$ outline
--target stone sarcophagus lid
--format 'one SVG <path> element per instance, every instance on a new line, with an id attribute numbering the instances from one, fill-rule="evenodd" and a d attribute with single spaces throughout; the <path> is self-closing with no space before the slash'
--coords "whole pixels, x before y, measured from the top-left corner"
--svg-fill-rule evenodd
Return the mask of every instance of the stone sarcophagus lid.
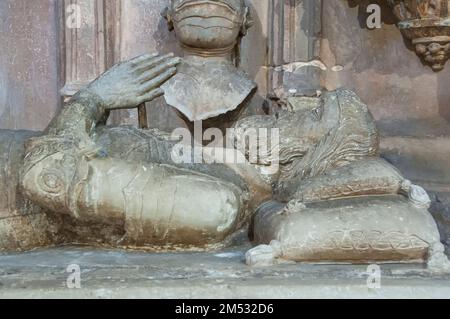
<path id="1" fill-rule="evenodd" d="M 415 48 L 417 54 L 423 59 L 425 63 L 431 66 L 434 71 L 441 71 L 444 67 L 449 57 L 450 49 L 450 20 L 449 13 L 450 1 L 446 0 L 387 0 L 392 8 L 395 15 L 400 21 L 398 25 L 404 35 L 411 40 Z"/>

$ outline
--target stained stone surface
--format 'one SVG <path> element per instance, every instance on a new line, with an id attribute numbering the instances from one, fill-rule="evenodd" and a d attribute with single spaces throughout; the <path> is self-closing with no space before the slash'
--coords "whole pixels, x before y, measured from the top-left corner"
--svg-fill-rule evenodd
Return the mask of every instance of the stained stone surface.
<path id="1" fill-rule="evenodd" d="M 62 180 L 57 179 L 62 176 L 55 174 L 55 170 L 57 170 L 61 168 L 67 172 L 76 166 L 70 166 L 73 162 L 60 161 L 63 154 L 62 153 L 57 155 L 46 163 L 42 164 L 43 167 L 39 166 L 42 163 L 35 162 L 37 163 L 25 163 L 28 164 L 32 164 L 33 169 L 37 167 L 30 175 L 28 170 L 24 176 L 27 178 L 23 184 L 23 189 L 27 192 L 28 197 L 35 203 L 37 203 L 58 214 L 65 211 L 66 209 L 66 213 L 69 212 L 74 214 L 76 218 L 80 217 L 79 211 L 84 212 L 90 211 L 87 209 L 83 209 L 84 207 L 80 207 L 83 208 L 79 210 L 77 209 L 71 210 L 72 206 L 70 207 L 63 206 L 71 201 L 61 200 L 62 204 L 58 204 L 56 200 L 48 201 L 49 197 L 53 199 L 50 194 L 54 194 L 61 195 L 61 197 L 54 196 L 55 198 L 62 199 L 62 195 L 66 195 L 58 188 L 61 184 L 57 182 Z M 122 194 L 126 192 L 126 195 L 132 194 L 132 195 L 136 194 L 145 198 L 147 202 L 151 204 L 155 203 L 159 203 L 158 198 L 153 198 L 149 195 L 145 195 L 144 191 L 147 191 L 147 194 L 155 195 L 156 194 L 166 194 L 175 189 L 176 191 L 176 187 L 171 187 L 175 185 L 169 185 L 168 189 L 162 191 L 156 192 L 152 188 L 147 189 L 143 187 L 139 184 L 141 180 L 137 178 L 138 175 L 133 175 L 133 183 L 130 183 L 131 179 L 125 179 L 130 177 L 131 174 L 128 174 L 126 168 L 129 166 L 120 166 L 119 164 L 117 172 L 118 171 L 122 172 L 120 173 L 125 173 L 125 177 L 117 178 L 118 181 L 125 181 L 124 185 L 125 184 L 134 186 L 131 188 L 127 189 L 123 187 L 118 183 L 110 182 L 112 183 L 104 183 L 106 184 L 116 186 L 120 186 L 116 189 L 110 188 L 114 191 L 109 192 L 110 189 L 106 188 L 91 188 L 97 190 L 106 190 L 106 194 L 104 203 L 107 203 L 107 205 L 104 205 L 100 211 L 100 213 L 105 213 L 106 220 L 110 221 L 113 216 L 109 213 L 113 212 L 115 207 L 119 207 L 117 215 L 122 217 L 122 211 L 119 210 L 123 207 L 127 208 L 126 214 L 131 217 L 131 224 L 134 225 L 134 222 L 139 219 L 136 217 L 142 216 L 142 211 L 148 211 L 144 205 L 122 205 L 123 203 L 118 201 L 119 197 L 121 199 Z M 361 138 L 366 138 L 368 144 L 371 144 L 367 148 L 363 147 L 362 146 L 360 150 L 358 147 L 355 147 L 355 151 L 359 150 L 360 151 L 367 151 L 364 156 L 368 157 L 369 156 L 373 156 L 378 155 L 378 144 L 375 142 L 378 142 L 378 137 L 375 131 L 373 123 L 370 116 L 367 113 L 367 107 L 365 106 L 357 105 L 361 106 L 357 109 L 353 108 L 353 103 L 333 103 L 337 109 L 341 109 L 342 112 L 339 114 L 345 114 L 342 116 L 342 120 L 347 120 L 347 116 L 355 114 L 348 112 L 343 111 L 355 110 L 357 111 L 353 113 L 359 113 L 361 110 L 361 114 L 367 114 L 367 117 L 355 116 L 355 121 L 349 122 L 353 125 L 348 126 L 354 129 L 347 131 L 350 133 L 358 131 L 354 128 L 361 129 L 362 134 Z M 161 256 L 171 256 L 178 261 L 178 265 L 184 265 L 183 267 L 187 266 L 181 258 L 186 259 L 188 265 L 191 257 L 195 262 L 193 265 L 198 263 L 198 262 L 202 260 L 202 255 L 207 262 L 203 263 L 203 266 L 207 269 L 215 269 L 216 265 L 220 270 L 222 266 L 221 263 L 219 268 L 219 266 L 213 263 L 208 265 L 209 259 L 212 255 L 208 254 L 195 255 L 190 254 L 176 255 L 145 255 L 148 260 L 144 258 L 147 265 L 162 265 L 161 268 L 165 271 L 169 271 L 170 275 L 166 276 L 166 278 L 171 279 L 182 279 L 186 277 L 189 280 L 191 277 L 187 275 L 179 277 L 177 274 L 179 270 L 174 265 L 175 269 L 172 274 L 171 270 L 173 265 L 166 265 L 158 259 Z M 59 265 L 59 260 L 54 258 L 51 252 L 46 252 L 44 251 L 34 256 L 34 259 L 25 260 L 21 261 L 20 258 L 27 258 L 28 254 L 23 256 L 20 256 L 18 260 L 14 261 L 16 265 L 26 264 L 29 265 L 34 265 L 35 268 L 35 261 L 41 258 L 46 256 L 46 260 L 53 261 L 52 265 Z M 297 171 L 305 175 L 310 175 L 312 176 L 304 176 L 307 177 L 316 177 L 312 175 L 317 175 L 321 174 L 326 170 L 327 166 L 331 167 L 333 163 L 324 162 L 327 164 L 325 165 L 316 165 L 315 166 L 313 162 L 308 168 L 308 165 L 304 165 L 309 169 L 307 170 L 305 169 L 301 171 Z M 336 79 L 332 76 L 331 79 L 327 79 L 325 80 L 327 87 L 334 86 L 339 87 L 343 84 L 348 83 L 344 86 L 352 86 L 347 84 L 352 83 L 351 80 L 343 77 L 342 79 Z M 341 60 L 346 63 L 340 63 L 331 68 L 333 70 L 350 71 L 347 65 L 353 64 L 360 71 L 361 65 L 360 63 L 359 67 L 357 61 L 353 61 L 347 60 L 349 61 Z M 94 174 L 95 173 L 101 172 L 95 176 L 94 181 L 104 181 L 102 173 L 107 170 L 104 169 L 110 167 L 102 166 L 105 163 L 109 164 L 109 162 L 103 161 L 97 161 L 91 160 L 90 162 L 95 163 L 93 164 L 97 163 L 101 166 L 98 166 L 98 171 L 94 170 Z M 208 202 L 201 200 L 197 202 L 192 200 L 196 205 L 198 203 L 203 204 L 207 204 L 203 206 L 205 212 L 209 210 L 213 211 L 220 211 L 214 208 L 210 201 Z M 115 264 L 114 262 L 107 265 L 111 265 L 113 266 L 107 266 L 109 272 L 114 273 L 118 269 L 122 269 L 123 266 L 121 261 Z M 322 111 L 328 111 L 328 107 L 323 109 L 319 108 L 312 111 L 315 111 L 307 114 L 312 115 L 316 120 L 320 117 L 322 117 Z M 144 176 L 142 184 L 147 185 L 148 180 L 146 173 L 141 172 L 147 172 L 147 166 L 139 168 L 143 171 L 138 171 L 139 176 Z M 95 258 L 90 261 L 95 263 L 92 265 L 88 263 L 87 269 L 91 269 L 88 267 L 92 267 L 92 269 L 97 269 L 94 267 L 97 267 L 96 258 L 101 258 L 103 257 L 102 253 L 94 253 Z M 232 213 L 240 212 L 241 205 L 239 205 L 240 201 L 239 200 L 233 201 L 235 200 L 230 200 L 233 204 L 233 208 Z M 328 41 L 329 50 L 328 55 L 330 59 L 333 55 L 333 53 L 339 53 L 339 50 L 331 50 L 334 46 L 332 40 L 331 43 L 329 38 Z M 430 107 L 430 112 L 425 114 L 432 115 L 436 115 L 436 113 L 445 113 L 439 105 L 439 109 Z M 246 279 L 248 274 L 244 272 L 241 277 L 232 277 L 234 276 L 229 277 L 227 274 L 223 275 L 225 279 L 217 279 L 220 280 L 225 280 L 223 281 L 231 280 L 230 278 Z M 411 146 L 412 150 L 417 149 L 421 150 L 423 147 L 423 145 L 429 145 L 428 142 L 434 142 L 434 139 L 431 141 L 426 140 L 421 134 L 419 138 L 423 138 L 424 144 L 420 144 L 418 148 Z M 178 204 L 178 198 L 175 197 L 175 194 L 178 194 L 184 200 L 191 198 L 188 193 L 184 195 L 180 193 L 175 191 L 174 194 L 174 202 Z M 325 145 L 325 147 L 318 148 L 319 151 L 328 151 L 327 147 L 332 146 L 330 145 L 334 143 L 324 143 L 328 141 L 325 139 L 321 141 L 325 142 L 318 144 L 322 146 Z M 189 216 L 194 216 L 193 221 L 198 221 L 197 217 L 196 217 L 195 213 L 202 212 L 198 207 L 192 207 L 194 214 L 186 214 Z M 414 115 L 414 112 L 406 112 L 404 108 L 398 107 L 397 113 L 398 111 L 397 117 L 401 113 L 407 114 L 407 116 Z M 342 94 L 343 99 L 339 100 L 342 102 L 349 101 L 353 101 L 355 100 L 350 98 L 350 94 Z M 195 188 L 191 188 L 189 184 L 185 187 L 181 187 L 181 189 L 186 189 L 197 194 L 197 196 L 199 193 L 201 198 L 202 197 L 200 192 L 195 192 Z M 87 202 L 86 207 L 91 208 L 88 204 L 94 203 L 93 207 L 97 208 L 97 204 L 102 202 L 94 198 L 93 202 Z M 239 264 L 242 268 L 242 261 L 239 256 L 241 254 L 234 254 L 235 257 L 240 259 L 236 259 L 236 268 Z M 433 235 L 432 237 L 439 241 L 439 237 L 435 226 L 432 231 Z M 126 199 L 125 204 L 131 203 L 135 204 L 139 202 L 132 197 L 130 200 Z M 173 214 L 174 206 L 170 206 L 170 202 L 165 201 L 163 202 L 169 204 L 167 211 Z M 355 51 L 353 47 L 346 44 L 345 41 L 338 41 L 340 46 L 343 42 L 347 48 L 348 47 L 352 52 Z M 81 221 L 87 223 L 84 225 L 89 225 L 90 221 L 85 215 Z M 373 192 L 369 192 L 365 193 L 361 189 L 359 195 L 373 195 Z M 138 266 L 136 269 L 138 272 L 136 276 L 137 279 L 141 279 L 140 274 L 141 269 Z M 418 99 L 415 95 L 413 100 L 419 102 L 422 100 L 426 99 L 426 102 L 429 102 L 429 98 Z M 377 117 L 378 119 L 385 118 L 382 111 L 379 111 Z M 26 267 L 21 270 L 19 269 L 18 274 L 27 274 Z M 163 224 L 171 225 L 172 220 L 172 215 L 169 215 L 168 222 Z M 55 141 L 53 139 L 47 146 L 51 148 L 58 145 L 55 144 L 51 144 Z M 305 156 L 308 161 L 311 158 L 314 159 L 314 153 L 310 151 L 310 157 Z M 368 72 L 359 72 L 358 75 L 364 75 L 364 78 L 372 78 L 366 76 Z M 371 88 L 372 90 L 372 84 L 362 81 L 358 81 Z M 45 272 L 39 273 L 41 276 L 36 275 L 36 278 L 45 278 Z M 245 220 L 245 218 L 237 219 L 236 225 L 238 225 Z M 14 205 L 10 205 L 11 207 L 8 206 L 8 210 L 4 210 L 9 214 L 13 207 L 14 209 Z M 184 209 L 189 206 L 185 202 L 181 201 L 184 204 L 179 205 Z M 40 155 L 40 149 L 36 147 L 34 154 L 35 156 L 36 154 Z M 438 157 L 432 152 L 430 157 L 435 161 L 433 162 L 439 162 L 433 159 Z M 262 274 L 258 272 L 262 270 L 258 270 L 257 272 L 260 277 L 264 278 L 267 274 L 264 273 Z M 135 287 L 141 285 L 139 280 L 130 287 Z M 122 222 L 119 218 L 120 222 L 115 223 L 119 225 L 117 228 L 121 230 Z M 334 57 L 335 62 L 338 62 L 339 54 L 335 54 Z M 133 208 L 137 207 L 136 210 L 131 209 L 131 214 L 128 214 L 128 209 L 130 206 Z M 13 241 L 22 242 L 18 237 L 13 237 Z M 61 167 L 54 165 L 61 162 L 66 163 Z M 232 216 L 229 221 L 234 221 L 233 216 L 227 212 L 226 216 Z M 315 226 L 319 222 L 315 221 L 311 221 L 311 225 Z M 153 186 L 158 184 L 158 179 L 156 179 L 155 183 L 148 183 Z M 141 229 L 138 227 L 132 227 L 132 230 L 137 230 L 136 233 Z M 131 257 L 130 253 L 126 253 L 125 260 Z M 193 271 L 195 274 L 196 268 L 192 266 L 189 271 Z M 343 143 L 338 145 L 345 149 L 346 143 Z M 324 258 L 320 259 L 320 261 L 333 259 L 332 257 L 328 257 L 328 259 Z M 37 267 L 44 271 L 45 271 L 47 266 Z M 397 258 L 387 258 L 388 261 L 393 260 L 400 260 Z M 79 123 L 79 121 L 67 121 L 67 123 Z M 82 153 L 88 157 L 92 154 L 90 152 L 86 153 Z M 183 238 L 177 235 L 177 239 L 181 239 L 181 242 L 184 243 Z M 364 256 L 363 260 L 367 260 L 372 256 Z M 100 122 L 99 119 L 92 119 L 92 124 L 94 124 L 94 121 Z M 10 186 L 16 186 L 17 183 L 13 183 L 14 181 L 13 179 Z M 340 32 L 341 30 L 337 28 L 330 28 L 337 31 L 335 32 Z M 419 258 L 420 257 L 425 254 L 421 249 Z M 325 38 L 327 34 L 329 35 L 334 33 L 331 32 L 325 32 Z M 88 170 L 83 171 L 81 172 L 87 176 Z M 346 105 L 348 106 L 342 111 L 341 106 Z M 45 172 L 39 171 L 39 168 L 45 168 Z M 102 285 L 104 280 L 98 282 L 98 286 Z M 441 157 L 441 161 L 444 162 L 446 161 L 445 157 Z M 27 160 L 34 158 L 31 156 L 26 156 Z M 6 229 L 11 229 L 11 225 L 6 225 Z M 100 193 L 102 192 L 87 192 L 89 194 Z M 166 177 L 164 169 L 161 176 Z M 96 231 L 91 229 L 89 229 L 91 233 L 96 233 Z M 103 95 L 101 94 L 94 94 L 95 96 L 100 97 Z M 339 126 L 336 126 L 336 133 L 340 129 Z M 42 189 L 45 192 L 44 196 L 40 193 Z M 254 279 L 252 276 L 256 273 L 251 273 L 250 279 Z M 329 11 L 330 7 L 326 7 L 325 12 Z M 79 106 L 83 110 L 84 105 L 80 104 Z M 143 233 L 148 234 L 152 234 L 145 230 Z M 388 117 L 390 118 L 392 114 L 390 110 Z M 54 131 L 58 131 L 58 127 L 54 127 Z M 35 185 L 35 181 L 43 183 Z M 386 218 L 380 218 L 383 220 L 389 220 L 387 216 Z M 181 218 L 179 220 L 184 222 L 187 220 Z M 423 103 L 423 105 L 434 104 L 432 103 Z M 333 164 L 337 164 L 340 161 L 336 160 Z M 139 183 L 137 184 L 133 184 L 136 179 Z M 69 196 L 76 193 L 68 192 Z M 328 221 L 328 218 L 323 223 L 326 225 Z M 354 47 L 358 48 L 359 47 L 356 42 Z M 88 125 L 85 127 L 94 127 L 94 125 Z M 400 145 L 400 143 L 397 143 L 394 139 L 395 145 Z M 60 252 L 62 252 L 65 254 L 68 250 L 64 250 Z M 324 60 L 331 63 L 329 58 Z M 74 113 L 81 114 L 81 112 L 75 112 L 76 110 L 74 109 Z M 408 94 L 398 94 L 404 96 L 408 96 Z M 86 132 L 82 131 L 82 136 L 84 136 Z M 69 153 L 73 153 L 73 150 L 70 150 L 66 155 Z M 417 225 L 421 225 L 423 224 L 417 221 Z M 94 282 L 96 278 L 92 277 L 92 282 Z M 164 239 L 168 232 L 167 233 L 163 233 Z M 381 81 L 384 83 L 389 83 L 389 81 Z M 139 105 L 142 101 L 138 102 L 140 103 L 135 103 L 135 105 Z M 422 171 L 419 169 L 415 168 L 415 171 Z M 332 119 L 336 119 L 337 117 L 331 116 Z M 336 39 L 333 35 L 330 39 Z M 342 139 L 342 141 L 348 142 L 348 140 Z M 19 163 L 16 161 L 10 161 L 13 163 Z M 12 190 L 15 191 L 15 187 L 11 187 Z M 138 193 L 142 190 L 144 190 L 142 194 Z M 301 235 L 307 232 L 299 232 Z M 337 14 L 336 17 L 343 15 L 341 14 Z M 109 277 L 113 278 L 113 275 L 105 278 L 108 279 Z M 387 105 L 390 103 L 383 103 L 383 105 Z M 96 113 L 95 109 L 90 109 L 95 111 L 91 113 Z M 70 160 L 77 160 L 74 158 L 70 158 Z M 213 200 L 215 203 L 221 203 L 217 201 Z M 349 279 L 344 277 L 343 281 Z M 130 219 L 123 219 L 128 222 Z M 90 141 L 86 141 L 88 146 Z M 28 155 L 33 155 L 33 153 L 28 153 Z M 64 155 L 64 159 L 69 158 Z M 387 210 L 387 208 L 383 206 L 382 208 Z M 5 217 L 10 218 L 10 214 Z M 330 251 L 333 251 L 333 247 L 331 247 Z M 100 259 L 99 260 L 100 264 L 103 265 Z M 217 229 L 221 228 L 219 224 Z M 31 281 L 35 280 L 30 277 Z M 342 121 L 342 123 L 347 122 L 348 121 Z M 87 165 L 83 167 L 87 169 Z M 374 220 L 378 220 L 378 218 L 374 218 Z M 363 221 L 359 221 L 359 223 L 363 223 Z M 342 258 L 341 261 L 347 259 Z M 230 269 L 234 269 L 230 265 Z M 163 274 L 161 278 L 165 278 Z M 84 149 L 79 150 L 84 152 Z M 26 234 L 26 231 L 21 232 Z M 7 278 L 9 273 L 6 273 Z M 365 70 L 364 66 L 361 68 Z M 407 209 L 404 211 L 409 212 Z M 232 51 L 228 51 L 229 54 Z M 127 92 L 129 90 L 123 90 Z M 331 112 L 331 115 L 335 114 Z M 404 118 L 401 115 L 400 118 Z M 330 123 L 334 123 L 332 120 Z M 326 135 L 327 138 L 330 135 Z M 420 151 L 416 152 L 420 154 Z M 134 169 L 132 173 L 135 173 Z M 75 174 L 71 175 L 75 177 Z M 38 179 L 42 177 L 42 180 Z M 43 188 L 40 186 L 46 186 Z M 67 198 L 73 198 L 68 196 Z M 101 195 L 100 198 L 104 198 Z M 159 208 L 158 204 L 156 208 Z M 246 214 L 240 214 L 243 216 Z M 435 224 L 430 222 L 429 224 Z M 148 222 L 147 225 L 151 225 Z M 173 244 L 173 241 L 169 242 Z M 442 245 L 438 245 L 441 247 L 442 249 Z M 45 255 L 49 253 L 51 255 Z M 9 258 L 7 255 L 5 258 Z M 155 257 L 157 259 L 151 259 Z M 360 259 L 356 259 L 356 260 L 360 261 Z M 128 262 L 126 266 L 129 266 Z M 324 268 L 323 271 L 327 271 Z M 205 276 L 201 276 L 202 279 Z M 417 95 L 422 96 L 418 93 Z M 78 174 L 76 177 L 79 178 Z M 46 206 L 49 202 L 51 203 Z M 92 217 L 93 216 L 86 216 L 88 217 Z M 330 24 L 328 27 L 332 26 Z M 310 123 L 315 123 L 314 121 Z M 343 135 L 347 133 L 346 131 Z M 9 159 L 11 157 L 6 157 Z M 363 207 L 361 207 L 362 212 Z M 374 217 L 379 217 L 378 215 Z M 94 216 L 95 218 L 99 216 Z M 212 226 L 217 226 L 216 224 Z M 355 259 L 350 259 L 354 261 Z M 295 276 L 291 278 L 296 278 Z M 357 122 L 361 121 L 362 123 Z M 431 220 L 431 217 L 428 219 Z M 8 241 L 11 241 L 9 238 Z M 226 265 L 227 263 L 222 264 Z M 108 267 L 112 267 L 113 268 L 108 268 Z M 358 32 L 354 32 L 355 34 Z M 389 107 L 391 109 L 390 104 Z M 363 144 L 361 141 L 361 145 Z M 46 156 L 46 160 L 48 159 Z M 178 184 L 175 186 L 179 186 Z M 435 202 L 439 202 L 438 200 Z M 188 274 L 191 272 L 187 272 Z M 120 282 L 122 282 L 122 278 Z M 244 207 L 245 205 L 241 206 Z M 202 215 L 206 216 L 205 214 Z M 336 8 L 339 9 L 339 7 Z M 331 64 L 337 64 L 333 63 Z M 423 83 L 423 81 L 420 82 Z M 339 106 L 339 108 L 336 107 Z M 327 112 L 324 113 L 327 114 Z M 355 127 L 352 126 L 355 125 Z M 342 132 L 342 130 L 339 131 Z M 409 144 L 412 145 L 412 143 Z M 41 159 L 38 160 L 41 161 Z M 82 178 L 79 179 L 82 180 Z M 166 228 L 169 229 L 169 227 Z M 237 250 L 240 251 L 240 249 Z M 47 265 L 50 266 L 50 264 Z M 51 267 L 57 267 L 53 266 Z M 192 286 L 195 287 L 195 285 Z M 69 113 L 70 115 L 70 110 Z M 395 111 L 394 114 L 395 116 Z M 96 155 L 98 154 L 93 154 Z M 113 206 L 116 205 L 118 206 Z M 444 223 L 445 225 L 445 220 Z M 444 233 L 445 235 L 445 230 Z M 387 256 L 390 257 L 392 256 Z M 413 258 L 416 259 L 418 258 Z M 95 287 L 97 286 L 92 286 Z"/>
<path id="2" fill-rule="evenodd" d="M 450 192 L 432 192 L 430 194 L 433 200 L 432 206 L 430 210 L 438 226 L 441 236 L 441 240 L 446 246 L 447 250 L 450 249 Z"/>
<path id="3" fill-rule="evenodd" d="M 235 68 L 231 62 L 227 61 L 218 62 L 214 61 L 208 63 L 203 60 L 197 61 L 191 58 L 189 61 L 185 59 L 178 68 L 178 72 L 175 76 L 162 86 L 165 92 L 164 96 L 167 103 L 181 112 L 191 121 L 201 121 L 227 113 L 237 108 L 248 96 L 256 87 L 256 84 L 243 72 Z"/>
<path id="4" fill-rule="evenodd" d="M 437 74 L 418 58 L 413 48 L 408 48 L 400 31 L 396 25 L 397 21 L 393 15 L 386 1 L 364 1 L 371 4 L 377 3 L 381 5 L 382 13 L 382 29 L 369 30 L 366 23 L 368 14 L 364 5 L 359 6 L 351 5 L 349 1 L 323 1 L 321 60 L 328 68 L 326 77 L 323 81 L 328 89 L 333 89 L 337 87 L 351 87 L 371 109 L 376 120 L 395 119 L 408 121 L 418 119 L 424 119 L 440 115 L 447 120 L 450 119 L 449 96 L 450 92 L 447 88 L 450 73 L 447 69 Z M 339 72 L 333 71 L 333 66 L 340 66 L 344 68 Z M 412 122 L 408 125 L 414 127 L 416 123 Z M 419 134 L 421 128 L 417 127 Z"/>
<path id="5" fill-rule="evenodd" d="M 193 252 L 150 254 L 143 252 L 130 252 L 71 247 L 41 250 L 22 254 L 0 255 L 0 298 L 181 298 L 361 298 L 450 298 L 450 274 L 435 275 L 425 270 L 422 265 L 381 265 L 381 289 L 369 289 L 367 285 L 367 266 L 349 265 L 329 265 L 285 264 L 267 268 L 253 268 L 245 266 L 243 259 L 248 244 L 222 251 L 206 253 Z M 81 270 L 81 289 L 68 289 L 66 285 L 68 276 L 67 267 L 73 264 L 79 265 Z"/>
<path id="6" fill-rule="evenodd" d="M 450 163 L 448 159 L 450 151 L 450 127 L 445 119 L 441 117 L 436 116 L 425 119 L 405 120 L 395 120 L 395 119 L 379 121 L 377 124 L 381 137 L 381 153 L 383 157 L 400 170 L 405 177 L 419 184 L 432 184 L 448 185 L 450 182 Z"/>
<path id="7" fill-rule="evenodd" d="M 431 253 L 431 247 L 440 241 L 436 225 L 433 219 L 426 209 L 416 207 L 400 196 L 384 197 L 380 198 L 373 198 L 337 200 L 304 205 L 284 209 L 284 205 L 276 204 L 261 208 L 254 219 L 255 241 L 261 244 L 269 243 L 273 240 L 279 241 L 282 257 L 290 260 L 323 262 L 330 261 L 350 262 L 357 263 L 362 261 L 377 262 L 393 260 L 405 262 L 421 260 L 425 261 Z"/>
<path id="8" fill-rule="evenodd" d="M 60 107 L 60 97 L 58 93 L 59 70 L 58 33 L 56 29 L 56 23 L 58 16 L 56 1 L 40 0 L 30 1 L 5 0 L 0 2 L 0 128 L 5 129 L 26 129 L 39 130 L 45 127 Z"/>
<path id="9" fill-rule="evenodd" d="M 385 120 L 377 122 L 381 137 L 381 153 L 382 157 L 399 169 L 402 175 L 416 183 L 424 186 L 430 195 L 433 203 L 431 209 L 432 214 L 435 219 L 440 231 L 442 242 L 446 244 L 449 250 L 450 239 L 450 186 L 450 163 L 449 159 L 450 149 L 450 127 L 445 119 L 441 117 L 430 117 L 432 118 L 409 120 Z"/>

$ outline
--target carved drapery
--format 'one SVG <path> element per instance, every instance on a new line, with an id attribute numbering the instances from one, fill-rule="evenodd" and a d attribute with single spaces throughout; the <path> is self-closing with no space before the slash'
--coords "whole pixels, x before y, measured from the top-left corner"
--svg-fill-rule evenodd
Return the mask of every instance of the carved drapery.
<path id="1" fill-rule="evenodd" d="M 411 40 L 415 48 L 417 54 L 435 71 L 441 71 L 444 67 L 450 55 L 450 15 L 449 11 L 450 5 L 450 0 L 388 0 L 389 5 L 391 6 L 395 15 L 401 21 L 397 24 L 405 37 Z"/>

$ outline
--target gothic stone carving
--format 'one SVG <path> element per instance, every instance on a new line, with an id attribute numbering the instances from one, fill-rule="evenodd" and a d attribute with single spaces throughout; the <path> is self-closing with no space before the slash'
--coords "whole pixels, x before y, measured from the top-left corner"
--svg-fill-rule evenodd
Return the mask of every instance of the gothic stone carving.
<path id="1" fill-rule="evenodd" d="M 288 103 L 292 108 L 273 115 L 251 116 L 234 123 L 235 131 L 230 137 L 230 151 L 238 151 L 252 128 L 280 129 L 280 140 L 271 144 L 271 149 L 279 149 L 280 156 L 269 155 L 256 158 L 246 153 L 248 164 L 175 163 L 171 156 L 175 142 L 166 133 L 155 130 L 142 130 L 126 127 L 105 127 L 110 110 L 133 108 L 164 94 L 162 86 L 180 99 L 194 97 L 192 82 L 176 80 L 177 67 L 183 72 L 181 59 L 169 55 L 163 56 L 147 54 L 114 66 L 75 95 L 41 135 L 0 132 L 0 136 L 13 134 L 17 139 L 0 138 L 0 147 L 14 151 L 8 158 L 0 163 L 12 182 L 0 186 L 19 200 L 9 206 L 22 214 L 45 211 L 53 227 L 38 245 L 47 243 L 62 234 L 67 242 L 159 249 L 215 248 L 225 245 L 240 230 L 252 230 L 255 244 L 265 244 L 262 249 L 250 250 L 248 260 L 253 261 L 273 250 L 272 256 L 295 261 L 405 262 L 418 261 L 434 266 L 445 265 L 437 227 L 427 210 L 431 200 L 423 189 L 408 182 L 390 165 L 378 157 L 379 137 L 369 109 L 353 92 L 343 89 L 314 98 L 293 98 Z M 195 59 L 204 59 L 203 63 L 208 64 L 211 58 L 207 55 L 235 45 L 238 33 L 245 27 L 246 11 L 243 0 L 175 0 L 168 15 L 169 21 L 173 21 L 181 41 L 192 51 Z M 5 249 L 18 248 L 11 241 L 11 227 L 0 228 L 0 241 Z M 214 89 L 207 86 L 205 92 L 240 94 L 239 89 L 225 88 L 218 84 Z M 194 100 L 187 100 L 202 116 L 213 116 Z M 215 75 L 203 73 L 196 75 L 204 82 L 215 80 Z M 16 225 L 18 233 L 24 236 L 31 221 L 27 226 Z M 276 163 L 280 169 L 274 172 L 265 168 Z M 193 35 L 191 27 L 206 30 Z M 47 227 L 45 223 L 35 221 L 37 226 Z M 229 74 L 237 74 L 236 70 L 229 69 Z M 184 61 L 192 62 L 190 55 Z"/>
<path id="2" fill-rule="evenodd" d="M 431 66 L 434 71 L 441 71 L 449 58 L 450 50 L 450 18 L 449 13 L 450 1 L 446 0 L 388 0 L 396 16 L 400 21 L 398 25 L 404 35 L 411 40 L 418 55 L 423 58 L 424 62 Z"/>

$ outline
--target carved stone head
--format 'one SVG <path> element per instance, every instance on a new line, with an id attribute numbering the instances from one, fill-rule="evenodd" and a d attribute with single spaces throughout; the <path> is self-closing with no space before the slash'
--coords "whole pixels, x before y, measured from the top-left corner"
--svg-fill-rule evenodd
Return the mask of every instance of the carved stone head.
<path id="1" fill-rule="evenodd" d="M 166 18 L 171 29 L 175 31 L 178 40 L 184 52 L 184 59 L 177 68 L 177 74 L 162 86 L 165 92 L 164 97 L 168 105 L 172 106 L 180 112 L 190 121 L 210 120 L 225 114 L 240 110 L 243 103 L 254 90 L 256 85 L 245 72 L 237 68 L 233 60 L 236 55 L 236 47 L 252 23 L 249 12 L 244 0 L 172 0 L 170 5 L 163 14 Z"/>
<path id="2" fill-rule="evenodd" d="M 450 6 L 450 0 L 387 0 L 392 7 L 394 13 L 400 21 L 398 25 L 404 35 L 411 40 L 416 49 L 416 53 L 435 71 L 441 71 L 445 65 L 450 56 L 450 27 L 449 20 L 450 14 L 449 10 Z"/>
<path id="3" fill-rule="evenodd" d="M 207 51 L 224 51 L 226 52 L 235 47 L 239 38 L 245 35 L 247 30 L 252 24 L 248 8 L 245 4 L 244 0 L 171 0 L 171 5 L 165 10 L 164 14 L 169 24 L 169 28 L 174 30 L 179 41 L 183 47 L 199 49 Z"/>

